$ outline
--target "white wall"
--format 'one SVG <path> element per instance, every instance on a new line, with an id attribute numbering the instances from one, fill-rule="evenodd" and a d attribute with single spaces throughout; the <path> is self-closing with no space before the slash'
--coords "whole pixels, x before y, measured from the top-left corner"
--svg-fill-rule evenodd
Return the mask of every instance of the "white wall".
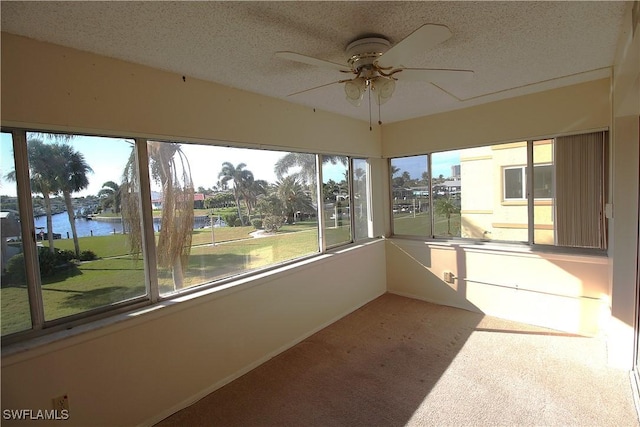
<path id="1" fill-rule="evenodd" d="M 524 252 L 512 247 L 491 245 L 437 245 L 391 239 L 387 241 L 387 286 L 389 291 L 404 295 L 570 332 L 591 335 L 603 333 L 608 323 L 610 293 L 608 275 L 608 261 L 606 257 L 587 257 Z M 390 157 L 536 138 L 558 134 L 609 128 L 611 119 L 610 80 L 605 79 L 495 102 L 469 108 L 391 124 L 383 128 L 383 154 Z M 444 284 L 443 271 L 451 271 L 458 277 L 453 285 Z"/>
<path id="2" fill-rule="evenodd" d="M 596 129 L 610 126 L 611 106 L 609 97 L 610 87 L 610 79 L 598 80 L 485 104 L 464 109 L 404 121 L 383 126 L 383 141 L 382 152 L 384 157 L 421 154 L 426 147 L 431 151 L 439 151 L 506 142 L 515 142 L 533 138 L 539 139 L 545 137 Z"/>
<path id="3" fill-rule="evenodd" d="M 630 1 L 619 41 L 614 70 L 613 92 L 612 173 L 612 190 L 611 199 L 613 206 L 612 230 L 610 238 L 612 316 L 610 328 L 609 357 L 611 365 L 629 368 L 633 363 L 634 332 L 633 328 L 638 309 L 636 292 L 638 256 L 638 214 L 640 139 L 640 28 L 637 21 L 633 24 Z M 635 25 L 635 35 L 632 29 Z"/>
<path id="4" fill-rule="evenodd" d="M 111 134 L 116 131 L 125 136 L 152 136 L 203 141 L 219 140 L 242 146 L 257 147 L 263 146 L 335 154 L 380 156 L 379 128 L 370 131 L 366 123 L 325 112 L 187 77 L 185 82 L 180 75 L 9 34 L 2 32 L 2 125 L 38 127 L 48 130 L 84 131 Z"/>
<path id="5" fill-rule="evenodd" d="M 439 304 L 457 307 L 490 315 L 582 335 L 595 336 L 602 333 L 607 324 L 609 311 L 608 284 L 608 262 L 605 257 L 589 256 L 571 256 L 547 253 L 532 253 L 526 250 L 515 250 L 507 245 L 439 244 L 389 238 L 387 242 L 387 285 L 390 292 Z M 444 283 L 444 271 L 452 272 L 456 278 L 454 283 Z"/>
<path id="6" fill-rule="evenodd" d="M 131 425 L 152 423 L 187 405 L 369 301 L 386 292 L 384 242 L 380 240 L 317 258 L 275 274 L 243 281 L 230 289 L 203 292 L 203 295 L 153 311 L 125 317 L 124 321 L 79 333 L 77 329 L 47 337 L 42 341 L 28 343 L 25 351 L 9 354 L 5 350 L 2 359 L 2 409 L 52 409 L 51 398 L 68 393 L 71 418 L 64 425 Z M 189 78 L 137 65 L 2 33 L 2 125 L 41 129 L 129 136 L 152 136 L 198 141 L 228 141 L 231 145 L 287 149 L 372 157 L 372 180 L 379 183 L 385 167 L 380 160 L 380 131 L 370 132 L 366 123 Z M 374 203 L 374 231 L 383 229 L 380 203 Z"/>
<path id="7" fill-rule="evenodd" d="M 213 292 L 115 324 L 8 357 L 2 357 L 2 408 L 28 409 L 51 409 L 51 398 L 64 394 L 69 395 L 70 419 L 64 424 L 77 426 L 151 424 L 188 405 L 385 292 L 384 243 L 381 239 L 363 247 L 354 248 L 339 254 L 328 255 L 301 266 L 256 279 L 224 291 Z"/>
<path id="8" fill-rule="evenodd" d="M 608 294 L 607 266 L 599 259 L 545 256 L 470 247 L 442 246 L 392 239 L 328 256 L 275 275 L 249 281 L 233 289 L 206 295 L 90 332 L 2 358 L 2 408 L 50 408 L 52 396 L 69 393 L 72 418 L 66 425 L 128 425 L 155 421 L 219 386 L 341 316 L 383 293 L 387 287 L 393 292 L 572 331 L 597 332 L 602 324 L 602 292 Z M 198 141 L 222 140 L 253 147 L 282 148 L 373 157 L 374 203 L 374 229 L 381 234 L 389 234 L 387 162 L 379 158 L 458 148 L 611 126 L 610 83 L 607 79 L 389 125 L 373 132 L 357 121 L 220 86 L 144 67 L 2 33 L 2 124 L 60 130 L 140 136 L 177 137 Z M 628 299 L 633 260 L 627 254 L 634 242 L 628 230 L 638 222 L 637 210 L 625 213 L 623 177 L 638 180 L 637 129 L 630 121 L 638 112 L 627 113 L 617 109 L 614 133 L 614 176 L 618 178 L 613 198 L 617 207 L 613 237 L 613 313 L 628 329 L 633 300 Z M 638 69 L 628 49 L 618 56 L 620 64 L 631 69 L 631 79 L 617 88 L 618 94 L 638 89 Z M 465 280 L 449 287 L 440 280 L 446 268 Z M 544 273 L 540 284 L 526 279 L 540 268 Z M 631 42 L 620 42 L 638 51 L 638 36 Z M 536 295 L 532 306 L 521 296 L 525 293 Z M 531 290 L 515 289 L 515 285 L 536 287 Z M 627 346 L 626 334 L 618 341 Z"/>

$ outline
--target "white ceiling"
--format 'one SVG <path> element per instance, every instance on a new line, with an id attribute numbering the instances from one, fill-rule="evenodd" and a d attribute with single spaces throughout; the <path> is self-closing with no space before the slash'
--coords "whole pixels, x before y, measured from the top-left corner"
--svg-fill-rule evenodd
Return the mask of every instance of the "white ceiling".
<path id="1" fill-rule="evenodd" d="M 381 107 L 382 120 L 387 123 L 595 79 L 610 75 L 623 14 L 628 5 L 623 2 L 368 2 L 352 1 L 330 2 L 270 2 L 15 2 L 1 1 L 1 31 L 46 41 L 222 84 L 369 121 L 368 103 L 356 108 L 346 101 L 342 85 L 336 84 L 288 97 L 291 93 L 345 78 L 344 74 L 335 70 L 315 67 L 274 57 L 274 52 L 285 50 L 346 64 L 344 49 L 349 42 L 363 35 L 379 34 L 396 43 L 425 23 L 447 25 L 453 34 L 450 39 L 403 65 L 410 67 L 472 69 L 476 74 L 469 83 L 437 87 L 428 83 L 399 81 L 393 98 Z M 377 106 L 373 111 L 373 120 L 377 121 Z"/>

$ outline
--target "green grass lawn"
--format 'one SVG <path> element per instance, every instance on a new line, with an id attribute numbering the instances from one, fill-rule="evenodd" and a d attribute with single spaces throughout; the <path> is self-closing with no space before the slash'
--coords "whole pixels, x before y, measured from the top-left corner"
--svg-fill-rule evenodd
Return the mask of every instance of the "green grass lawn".
<path id="1" fill-rule="evenodd" d="M 60 270 L 54 275 L 43 279 L 42 291 L 46 321 L 56 319 L 105 306 L 145 294 L 144 264 L 142 259 L 136 260 L 129 253 L 127 235 L 117 235 L 85 237 L 79 239 L 80 249 L 93 251 L 100 259 L 82 263 Z M 251 226 L 214 228 L 213 232 L 216 244 L 212 245 L 212 229 L 198 229 L 193 232 L 191 253 L 188 266 L 184 276 L 184 288 L 208 283 L 245 272 L 252 271 L 318 252 L 317 222 L 313 221 L 304 221 L 289 225 L 284 225 L 278 233 L 272 236 L 253 238 L 249 234 L 256 230 Z M 0 315 L 2 335 L 30 328 L 30 318 L 27 289 L 24 284 L 4 284 L 0 290 Z M 393 217 L 396 234 L 427 235 L 429 217 L 423 214 L 415 218 L 411 215 Z M 327 246 L 348 242 L 350 238 L 350 227 L 347 223 L 339 227 L 328 227 L 324 230 Z M 170 270 L 158 268 L 158 279 L 161 293 L 166 294 L 174 291 L 173 280 Z M 73 250 L 73 239 L 55 240 L 55 248 Z M 435 229 L 446 235 L 446 219 L 437 219 Z M 452 219 L 452 232 L 456 223 L 459 234 L 459 216 Z"/>
<path id="2" fill-rule="evenodd" d="M 406 235 L 427 237 L 431 235 L 431 227 L 429 213 L 421 212 L 415 215 L 408 213 L 404 213 L 394 214 L 393 221 L 394 234 L 401 235 Z M 434 223 L 434 235 L 437 237 L 460 237 L 460 214 L 453 214 L 450 219 L 450 233 L 448 233 L 447 219 L 436 215 Z"/>
<path id="3" fill-rule="evenodd" d="M 81 263 L 61 270 L 54 275 L 43 279 L 42 291 L 46 321 L 79 313 L 145 294 L 144 264 L 142 259 L 136 260 L 128 254 L 128 243 L 125 234 L 79 238 L 80 250 L 90 250 L 96 253 L 100 259 Z M 253 227 L 226 227 L 214 229 L 216 245 L 211 246 L 211 229 L 194 230 L 191 254 L 184 282 L 185 287 L 200 285 L 223 278 L 273 265 L 318 252 L 318 235 L 314 222 L 286 225 L 274 236 L 255 238 L 250 237 Z M 30 317 L 26 284 L 3 284 L 0 293 L 0 317 L 2 335 L 30 328 Z M 161 292 L 168 293 L 174 290 L 170 271 L 159 269 L 159 283 Z M 73 250 L 73 239 L 55 240 L 55 248 Z M 348 229 L 327 230 L 327 238 L 333 234 L 338 241 L 348 235 Z"/>

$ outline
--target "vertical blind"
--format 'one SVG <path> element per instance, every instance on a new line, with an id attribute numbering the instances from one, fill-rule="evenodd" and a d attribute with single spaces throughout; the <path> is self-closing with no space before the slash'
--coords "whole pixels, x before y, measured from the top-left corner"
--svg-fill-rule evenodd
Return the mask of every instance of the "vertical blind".
<path id="1" fill-rule="evenodd" d="M 606 248 L 606 228 L 604 211 L 605 197 L 605 188 L 606 148 L 607 132 L 595 132 L 593 133 L 560 137 L 556 139 L 555 149 L 556 169 L 556 233 L 557 245 L 592 248 Z"/>

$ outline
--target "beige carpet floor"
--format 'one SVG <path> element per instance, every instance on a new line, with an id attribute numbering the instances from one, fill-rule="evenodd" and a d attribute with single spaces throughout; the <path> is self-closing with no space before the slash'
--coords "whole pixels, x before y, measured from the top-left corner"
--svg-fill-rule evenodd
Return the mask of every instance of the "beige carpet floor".
<path id="1" fill-rule="evenodd" d="M 606 347 L 602 339 L 576 336 L 393 295 L 386 294 L 231 383 L 161 422 L 159 426 L 531 426 L 639 426 L 628 372 L 606 367 Z"/>

